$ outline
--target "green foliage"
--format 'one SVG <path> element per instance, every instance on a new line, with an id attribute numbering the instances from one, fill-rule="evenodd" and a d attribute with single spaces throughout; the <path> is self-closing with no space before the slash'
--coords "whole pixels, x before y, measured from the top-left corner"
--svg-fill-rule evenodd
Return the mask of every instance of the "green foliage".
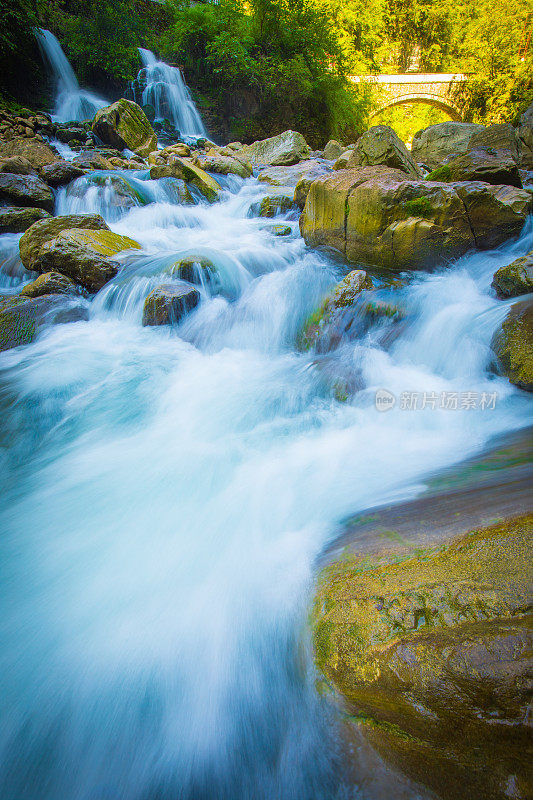
<path id="1" fill-rule="evenodd" d="M 427 219 L 431 217 L 433 212 L 433 208 L 431 203 L 425 196 L 408 201 L 404 205 L 405 217 L 414 217 Z"/>
<path id="2" fill-rule="evenodd" d="M 38 58 L 37 47 L 33 29 L 37 23 L 36 9 L 34 0 L 0 0 L 0 93 L 8 99 L 15 97 L 25 101 L 31 98 L 32 92 L 38 85 Z"/>

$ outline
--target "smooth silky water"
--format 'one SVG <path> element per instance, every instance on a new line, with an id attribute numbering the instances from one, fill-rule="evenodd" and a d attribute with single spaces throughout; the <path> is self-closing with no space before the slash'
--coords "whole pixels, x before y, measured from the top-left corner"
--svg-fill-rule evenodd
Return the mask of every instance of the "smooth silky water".
<path id="1" fill-rule="evenodd" d="M 395 338 L 382 335 L 390 321 L 380 321 L 353 340 L 346 340 L 330 359 L 340 374 L 357 374 L 360 388 L 348 402 L 339 402 L 313 353 L 299 353 L 294 346 L 301 324 L 343 272 L 327 255 L 306 248 L 298 232 L 297 213 L 286 215 L 292 236 L 275 238 L 271 221 L 252 215 L 266 188 L 255 180 L 227 179 L 222 202 L 181 207 L 143 172 L 119 175 L 132 188 L 131 205 L 125 204 L 122 184 L 114 205 L 112 184 L 84 178 L 57 193 L 59 211 L 100 210 L 115 231 L 137 238 L 144 250 L 124 256 L 120 273 L 91 302 L 91 320 L 48 328 L 33 344 L 0 354 L 2 529 L 0 797 L 4 800 L 324 800 L 359 797 L 358 788 L 343 786 L 334 723 L 317 692 L 307 625 L 317 557 L 344 516 L 383 502 L 411 497 L 423 488 L 426 475 L 480 451 L 492 436 L 530 424 L 526 395 L 492 372 L 490 342 L 508 307 L 489 290 L 493 271 L 533 247 L 531 223 L 520 239 L 496 251 L 468 256 L 441 272 L 417 277 L 393 295 L 406 314 Z M 211 259 L 215 273 L 197 272 L 202 298 L 200 306 L 177 329 L 141 327 L 143 300 L 155 284 L 179 279 L 174 265 L 184 256 Z M 462 410 L 376 410 L 374 397 L 380 387 L 392 391 L 498 393 L 495 408 Z M 16 258 L 17 236 L 0 238 L 6 268 L 0 269 L 0 289 L 13 292 L 26 280 Z"/>

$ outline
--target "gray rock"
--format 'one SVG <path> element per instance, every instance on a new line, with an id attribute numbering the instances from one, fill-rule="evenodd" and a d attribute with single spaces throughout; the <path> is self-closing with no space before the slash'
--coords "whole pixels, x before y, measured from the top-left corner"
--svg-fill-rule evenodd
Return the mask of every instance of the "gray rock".
<path id="1" fill-rule="evenodd" d="M 168 284 L 163 284 L 155 288 L 146 298 L 143 311 L 142 326 L 155 326 L 176 324 L 200 303 L 200 292 L 193 286 L 184 282 L 177 282 Z"/>
<path id="2" fill-rule="evenodd" d="M 52 213 L 54 206 L 54 197 L 53 193 L 49 187 L 37 177 L 32 175 L 17 175 L 9 173 L 0 173 L 0 200 L 18 206 L 37 208 L 42 208 Z"/>

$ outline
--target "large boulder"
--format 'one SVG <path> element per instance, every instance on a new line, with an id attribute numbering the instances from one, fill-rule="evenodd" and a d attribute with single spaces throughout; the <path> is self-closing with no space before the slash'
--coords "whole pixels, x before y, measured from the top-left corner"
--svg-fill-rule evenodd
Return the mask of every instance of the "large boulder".
<path id="1" fill-rule="evenodd" d="M 374 559 L 365 556 L 335 562 L 322 576 L 314 606 L 313 623 L 316 664 L 344 700 L 352 726 L 387 761 L 410 778 L 427 786 L 442 800 L 506 800 L 533 796 L 530 714 L 533 640 L 533 586 L 531 566 L 533 555 L 533 520 L 530 516 L 471 533 L 440 549 L 416 550 L 402 558 L 384 551 Z"/>
<path id="2" fill-rule="evenodd" d="M 522 184 L 517 163 L 509 150 L 496 150 L 492 148 L 477 147 L 463 154 L 456 156 L 427 176 L 427 180 L 454 181 L 481 181 L 496 185 L 508 185 L 522 188 Z"/>
<path id="3" fill-rule="evenodd" d="M 336 140 L 329 140 L 326 145 L 323 152 L 323 157 L 328 160 L 337 160 L 346 149 Z"/>
<path id="4" fill-rule="evenodd" d="M 5 172 L 20 175 L 26 175 L 35 174 L 35 170 L 27 159 L 21 156 L 11 156 L 0 160 L 0 172 Z"/>
<path id="5" fill-rule="evenodd" d="M 432 170 L 442 164 L 449 156 L 464 153 L 469 149 L 471 140 L 474 135 L 484 130 L 484 125 L 448 121 L 430 126 L 416 133 L 413 139 L 411 153 L 414 160 L 419 163 L 423 163 Z"/>
<path id="6" fill-rule="evenodd" d="M 495 289 L 498 295 L 503 298 L 515 297 L 533 292 L 533 250 L 526 255 L 513 261 L 512 263 L 497 270 L 493 277 L 492 285 Z"/>
<path id="7" fill-rule="evenodd" d="M 268 183 L 273 186 L 296 186 L 302 177 L 314 175 L 316 177 L 330 171 L 330 168 L 324 164 L 314 159 L 309 159 L 293 165 L 287 166 L 266 167 L 258 173 L 257 178 L 260 182 Z"/>
<path id="8" fill-rule="evenodd" d="M 101 216 L 96 214 L 76 214 L 44 219 L 33 224 L 20 239 L 19 244 L 20 257 L 24 266 L 29 270 L 34 270 L 42 248 L 47 242 L 55 238 L 64 230 L 71 229 L 101 230 L 110 231 L 109 227 Z"/>
<path id="9" fill-rule="evenodd" d="M 0 159 L 16 156 L 25 158 L 35 170 L 61 159 L 57 152 L 43 141 L 36 138 L 15 138 L 8 141 L 0 141 Z"/>
<path id="10" fill-rule="evenodd" d="M 431 268 L 448 262 L 475 247 L 486 249 L 497 246 L 510 237 L 519 233 L 531 207 L 531 195 L 527 192 L 510 186 L 494 186 L 479 182 L 449 184 L 436 182 L 406 180 L 400 171 L 377 167 L 368 167 L 362 170 L 340 170 L 331 177 L 318 178 L 311 186 L 300 221 L 300 229 L 307 244 L 331 246 L 343 253 L 350 262 L 377 266 L 393 270 Z"/>
<path id="11" fill-rule="evenodd" d="M 55 188 L 68 183 L 84 174 L 84 170 L 80 165 L 73 162 L 63 160 L 44 166 L 39 170 L 39 174 L 42 180 L 49 185 Z"/>
<path id="12" fill-rule="evenodd" d="M 41 208 L 52 213 L 55 202 L 53 192 L 45 183 L 35 176 L 31 175 L 18 175 L 7 173 L 0 173 L 0 201 L 18 206 L 37 208 Z"/>
<path id="13" fill-rule="evenodd" d="M 491 148 L 497 151 L 508 151 L 517 163 L 519 160 L 519 149 L 517 136 L 514 127 L 509 123 L 504 123 L 500 124 L 493 124 L 475 133 L 472 137 L 469 144 L 469 149 L 484 148 Z"/>
<path id="14" fill-rule="evenodd" d="M 510 310 L 500 329 L 495 335 L 492 342 L 492 347 L 499 360 L 503 372 L 513 384 L 527 391 L 533 392 L 533 299 L 525 299 L 512 305 Z"/>
<path id="15" fill-rule="evenodd" d="M 68 229 L 58 234 L 54 239 L 45 243 L 41 248 L 39 254 L 33 264 L 33 269 L 42 273 L 56 271 L 68 277 L 91 292 L 95 292 L 117 274 L 118 266 L 112 259 L 120 252 L 141 248 L 138 243 L 128 237 L 104 230 Z"/>
<path id="16" fill-rule="evenodd" d="M 200 303 L 200 291 L 190 284 L 181 281 L 168 284 L 163 284 L 155 288 L 146 298 L 143 311 L 142 326 L 155 326 L 176 324 Z"/>
<path id="17" fill-rule="evenodd" d="M 150 170 L 150 175 L 151 179 L 157 179 L 167 177 L 171 177 L 181 179 L 197 188 L 211 203 L 218 199 L 221 189 L 220 184 L 204 170 L 194 164 L 192 160 L 175 156 L 171 156 L 165 164 L 152 166 Z"/>
<path id="18" fill-rule="evenodd" d="M 400 170 L 413 177 L 421 177 L 421 174 L 414 160 L 403 143 L 392 128 L 384 125 L 379 125 L 371 128 L 359 138 L 347 162 L 346 168 L 352 168 L 381 165 Z"/>
<path id="19" fill-rule="evenodd" d="M 32 298 L 21 296 L 0 300 L 0 351 L 31 343 L 42 329 L 48 325 L 64 323 L 88 319 L 88 309 L 86 303 L 80 298 L 67 298 L 61 294 L 50 294 L 42 297 Z"/>
<path id="20" fill-rule="evenodd" d="M 69 278 L 56 272 L 50 272 L 39 275 L 34 281 L 23 287 L 19 294 L 21 296 L 33 298 L 51 294 L 71 294 L 76 293 L 76 286 Z"/>
<path id="21" fill-rule="evenodd" d="M 518 128 L 516 132 L 517 134 L 520 156 L 520 163 L 524 168 L 533 169 L 533 102 L 521 116 Z"/>
<path id="22" fill-rule="evenodd" d="M 224 175 L 233 174 L 237 175 L 242 178 L 246 178 L 252 176 L 252 169 L 250 165 L 232 156 L 221 155 L 213 150 L 209 150 L 205 157 L 199 160 L 198 164 L 203 170 Z"/>
<path id="23" fill-rule="evenodd" d="M 308 162 L 315 165 L 304 172 L 296 184 L 293 199 L 294 204 L 301 209 L 304 208 L 307 197 L 307 195 L 312 184 L 317 178 L 330 172 L 329 168 L 318 162 Z"/>
<path id="24" fill-rule="evenodd" d="M 291 130 L 288 130 L 280 134 L 264 140 L 257 141 L 250 145 L 246 145 L 238 151 L 239 157 L 257 165 L 262 164 L 276 166 L 291 165 L 309 158 L 311 151 L 302 134 Z"/>
<path id="25" fill-rule="evenodd" d="M 37 221 L 51 218 L 51 215 L 45 210 L 38 208 L 0 207 L 0 234 L 9 233 L 21 233 L 25 231 Z"/>
<path id="26" fill-rule="evenodd" d="M 141 156 L 146 157 L 153 151 L 157 149 L 157 137 L 149 121 L 141 107 L 131 101 L 122 98 L 110 105 L 99 110 L 92 121 L 92 130 L 103 142 L 120 150 L 127 148 L 137 153 Z"/>

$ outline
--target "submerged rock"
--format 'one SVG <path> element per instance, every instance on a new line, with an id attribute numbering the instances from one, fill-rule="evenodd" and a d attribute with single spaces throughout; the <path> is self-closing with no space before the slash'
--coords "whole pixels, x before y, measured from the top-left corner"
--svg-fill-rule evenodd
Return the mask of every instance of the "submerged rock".
<path id="1" fill-rule="evenodd" d="M 121 151 L 126 147 L 141 156 L 146 157 L 153 151 L 157 149 L 157 137 L 149 121 L 141 107 L 132 101 L 123 98 L 110 105 L 99 110 L 92 121 L 92 130 L 103 142 Z"/>
<path id="2" fill-rule="evenodd" d="M 70 278 L 91 292 L 95 292 L 117 274 L 118 266 L 111 259 L 120 252 L 133 249 L 140 249 L 140 245 L 132 239 L 109 231 L 80 229 L 67 229 L 58 234 L 54 239 L 45 243 L 41 248 L 38 256 L 33 263 L 33 269 L 42 272 L 56 271 Z"/>
<path id="3" fill-rule="evenodd" d="M 29 270 L 34 270 L 42 248 L 47 242 L 53 239 L 64 230 L 77 228 L 89 230 L 110 230 L 104 219 L 98 214 L 73 214 L 44 219 L 35 223 L 24 233 L 19 242 L 20 257 L 24 266 Z"/>
<path id="4" fill-rule="evenodd" d="M 148 296 L 145 301 L 142 322 L 143 326 L 154 326 L 176 324 L 200 303 L 200 293 L 193 285 L 183 282 L 158 285 Z"/>
<path id="5" fill-rule="evenodd" d="M 519 301 L 512 306 L 500 329 L 493 338 L 492 347 L 499 360 L 503 372 L 508 378 L 510 382 L 523 389 L 532 392 L 533 388 L 533 299 Z"/>
<path id="6" fill-rule="evenodd" d="M 359 138 L 346 164 L 346 168 L 351 168 L 380 165 L 400 170 L 413 177 L 421 177 L 420 171 L 408 150 L 392 128 L 384 125 L 379 125 L 371 128 Z"/>
<path id="7" fill-rule="evenodd" d="M 0 200 L 18 206 L 37 208 L 42 208 L 49 212 L 53 212 L 55 202 L 53 193 L 49 187 L 37 177 L 32 175 L 19 175 L 7 173 L 0 173 Z"/>
<path id="8" fill-rule="evenodd" d="M 430 126 L 416 133 L 412 141 L 411 155 L 415 161 L 428 165 L 431 169 L 435 169 L 451 156 L 467 152 L 474 134 L 484 131 L 484 126 L 478 124 L 448 121 Z"/>
<path id="9" fill-rule="evenodd" d="M 291 199 L 285 195 L 266 196 L 260 203 L 258 209 L 254 208 L 260 217 L 264 217 L 271 218 L 283 213 L 291 209 L 293 204 Z"/>
<path id="10" fill-rule="evenodd" d="M 0 234 L 9 233 L 21 233 L 25 231 L 37 221 L 51 218 L 51 215 L 43 209 L 37 208 L 0 207 Z"/>
<path id="11" fill-rule="evenodd" d="M 76 286 L 69 278 L 57 272 L 50 272 L 39 275 L 35 280 L 28 284 L 20 291 L 19 295 L 32 298 L 52 294 L 71 294 L 76 292 Z"/>
<path id="12" fill-rule="evenodd" d="M 504 298 L 517 296 L 533 292 L 533 250 L 527 255 L 517 259 L 510 264 L 501 268 L 494 274 L 492 284 L 499 296 Z"/>
<path id="13" fill-rule="evenodd" d="M 52 324 L 58 324 L 88 319 L 88 308 L 81 298 L 71 299 L 59 294 L 50 294 L 43 297 L 32 298 L 20 296 L 0 301 L 0 351 L 31 343 L 42 329 Z"/>
<path id="14" fill-rule="evenodd" d="M 249 161 L 253 164 L 268 164 L 275 166 L 291 165 L 309 158 L 311 151 L 302 134 L 291 130 L 287 130 L 281 134 L 243 146 L 238 152 L 239 156 Z"/>
<path id="15" fill-rule="evenodd" d="M 363 557 L 338 562 L 322 575 L 314 607 L 314 640 L 317 665 L 346 701 L 353 721 L 382 756 L 413 779 L 423 783 L 445 800 L 467 797 L 471 800 L 504 800 L 513 785 L 513 797 L 528 798 L 533 791 L 533 778 L 530 769 L 530 714 L 533 635 L 533 586 L 531 564 L 533 556 L 532 517 L 528 517 L 474 532 L 438 550 L 416 552 L 402 560 L 385 554 L 373 561 Z"/>

